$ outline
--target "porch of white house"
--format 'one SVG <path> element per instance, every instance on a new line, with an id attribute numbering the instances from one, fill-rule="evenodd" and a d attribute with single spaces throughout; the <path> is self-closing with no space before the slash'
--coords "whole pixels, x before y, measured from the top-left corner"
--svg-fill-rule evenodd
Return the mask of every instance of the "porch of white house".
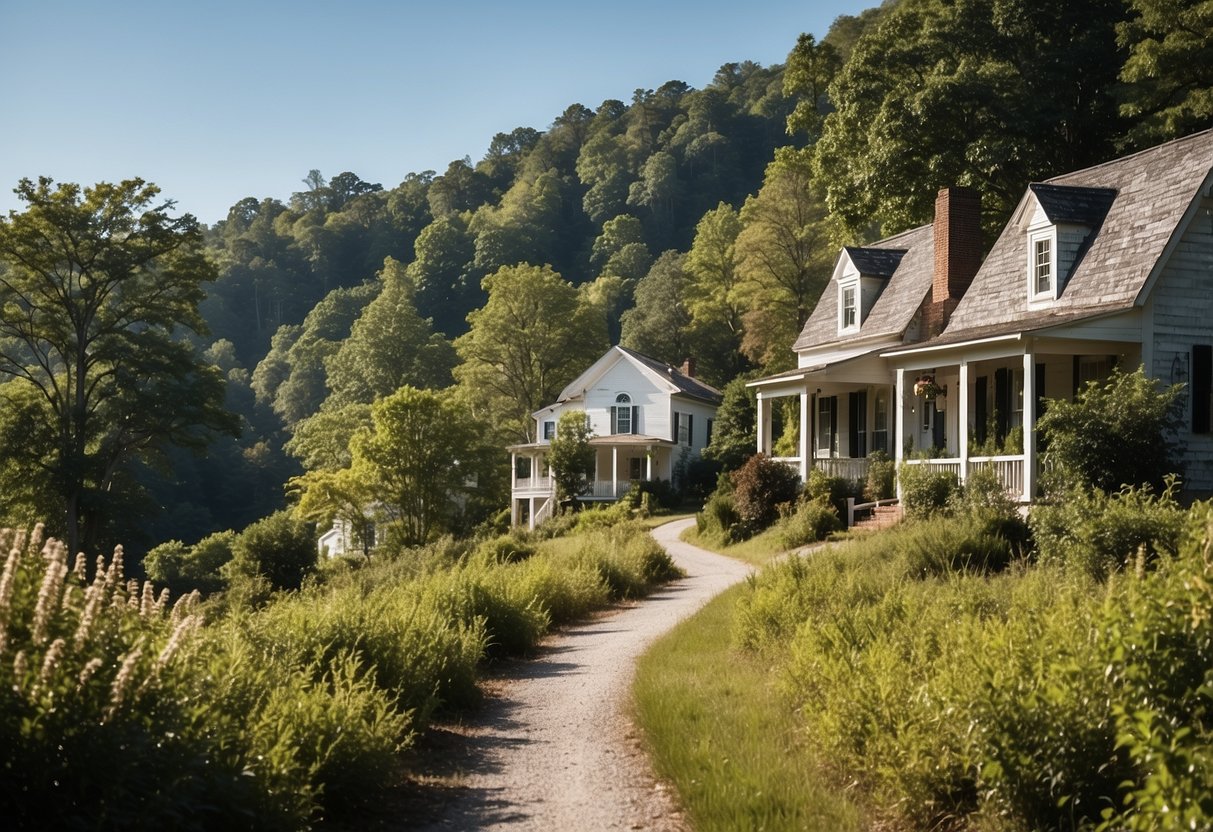
<path id="1" fill-rule="evenodd" d="M 862 378 L 851 381 L 839 379 L 816 379 L 808 372 L 797 384 L 757 382 L 757 450 L 795 469 L 804 482 L 813 468 L 829 475 L 854 480 L 864 480 L 867 475 L 869 454 L 879 449 L 891 455 L 896 438 L 892 416 L 893 386 L 891 376 L 884 384 L 877 378 Z M 797 400 L 796 455 L 777 457 L 774 453 L 778 428 L 775 413 L 789 397 Z"/>
<path id="2" fill-rule="evenodd" d="M 896 407 L 895 421 L 902 440 L 895 445 L 897 463 L 927 466 L 954 474 L 962 484 L 979 469 L 991 469 L 1011 497 L 1026 504 L 1036 497 L 1041 464 L 1036 423 L 1046 407 L 1045 399 L 1071 399 L 1085 381 L 1105 379 L 1115 366 L 1135 367 L 1140 360 L 1140 348 L 1137 344 L 1112 342 L 1079 342 L 1057 339 L 1023 339 L 1016 337 L 972 347 L 959 354 L 942 350 L 908 351 L 891 359 L 897 363 L 894 399 Z"/>
<path id="3" fill-rule="evenodd" d="M 635 481 L 671 480 L 677 446 L 671 441 L 634 435 L 592 437 L 589 443 L 595 452 L 595 472 L 587 491 L 578 498 L 584 501 L 612 502 L 626 495 Z M 530 529 L 552 516 L 557 507 L 555 483 L 546 457 L 550 446 L 545 443 L 511 447 L 512 475 L 511 521 L 513 525 L 526 524 Z"/>

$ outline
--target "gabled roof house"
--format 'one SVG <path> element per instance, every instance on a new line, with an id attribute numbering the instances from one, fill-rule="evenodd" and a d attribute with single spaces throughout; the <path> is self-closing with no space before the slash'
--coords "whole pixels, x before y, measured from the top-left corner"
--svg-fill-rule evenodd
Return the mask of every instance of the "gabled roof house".
<path id="1" fill-rule="evenodd" d="M 805 474 L 814 465 L 858 477 L 868 450 L 886 448 L 896 458 L 953 471 L 962 480 L 978 467 L 992 467 L 1011 493 L 1028 502 L 1034 497 L 1040 462 L 1035 427 L 1046 398 L 1070 398 L 1084 382 L 1106 377 L 1114 367 L 1138 367 L 1165 383 L 1185 383 L 1185 485 L 1195 490 L 1213 490 L 1213 131 L 1206 131 L 1100 165 L 1027 186 L 1019 204 L 982 263 L 976 194 L 959 189 L 940 191 L 934 223 L 862 249 L 843 249 L 831 280 L 796 344 L 798 370 L 755 382 L 760 402 L 759 450 L 770 451 L 769 399 L 781 395 L 801 395 L 801 455 L 789 460 Z M 896 264 L 888 250 L 905 249 Z"/>
<path id="2" fill-rule="evenodd" d="M 634 481 L 675 480 L 680 465 L 698 457 L 710 441 L 715 414 L 722 397 L 718 390 L 694 378 L 690 361 L 679 369 L 622 346 L 613 347 L 562 390 L 557 401 L 535 412 L 537 442 L 508 447 L 512 457 L 512 482 L 511 515 L 513 524 L 533 527 L 551 515 L 555 507 L 555 490 L 546 458 L 561 414 L 570 411 L 585 411 L 593 433 L 590 443 L 595 449 L 595 475 L 589 491 L 582 499 L 594 501 L 614 501 L 626 494 Z"/>

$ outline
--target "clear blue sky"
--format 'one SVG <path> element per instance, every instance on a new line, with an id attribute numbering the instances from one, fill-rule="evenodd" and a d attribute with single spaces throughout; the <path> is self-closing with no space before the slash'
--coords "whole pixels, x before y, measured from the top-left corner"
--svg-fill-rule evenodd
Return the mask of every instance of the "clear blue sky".
<path id="1" fill-rule="evenodd" d="M 764 65 L 782 62 L 801 31 L 822 36 L 837 15 L 858 13 L 879 0 L 662 2 L 658 0 L 467 2 L 260 2 L 0 0 L 0 214 L 21 206 L 11 190 L 22 176 L 88 183 L 139 176 L 156 183 L 179 207 L 212 224 L 243 196 L 288 198 L 312 167 L 329 177 L 345 170 L 392 188 L 409 172 L 442 171 L 453 158 L 481 159 L 493 135 L 522 125 L 544 130 L 565 107 L 576 102 L 594 108 L 608 98 L 630 101 L 632 91 L 677 79 L 702 88 L 723 62 L 753 60 Z"/>

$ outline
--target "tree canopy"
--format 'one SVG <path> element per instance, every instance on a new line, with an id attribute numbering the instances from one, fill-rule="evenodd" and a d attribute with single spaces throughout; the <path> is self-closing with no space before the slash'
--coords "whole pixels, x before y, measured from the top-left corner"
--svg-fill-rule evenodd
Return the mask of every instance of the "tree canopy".
<path id="1" fill-rule="evenodd" d="M 215 278 L 215 270 L 203 253 L 201 231 L 192 215 L 171 216 L 172 201 L 157 202 L 158 187 L 137 179 L 83 188 L 42 178 L 36 183 L 23 179 L 16 191 L 27 207 L 0 220 L 0 375 L 12 380 L 0 405 L 9 418 L 24 419 L 30 431 L 23 442 L 1 448 L 5 464 L 15 470 L 48 475 L 59 498 L 62 528 L 71 551 L 95 547 L 107 511 L 133 486 L 124 479 L 130 464 L 174 444 L 202 447 L 210 431 L 236 431 L 236 419 L 223 408 L 223 377 L 216 367 L 204 363 L 189 343 L 176 337 L 179 330 L 206 331 L 198 311 L 205 283 Z"/>

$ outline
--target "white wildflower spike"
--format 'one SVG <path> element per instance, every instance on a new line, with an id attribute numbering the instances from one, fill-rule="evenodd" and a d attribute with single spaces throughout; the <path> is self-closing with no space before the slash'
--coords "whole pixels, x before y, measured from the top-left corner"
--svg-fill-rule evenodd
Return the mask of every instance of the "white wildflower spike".
<path id="1" fill-rule="evenodd" d="M 82 551 L 76 555 L 73 567 L 72 573 L 76 580 L 82 585 L 86 584 L 87 576 L 87 557 Z"/>
<path id="2" fill-rule="evenodd" d="M 11 610 L 11 599 L 17 570 L 21 556 L 20 549 L 14 548 L 9 553 L 3 572 L 0 576 L 0 656 L 4 653 L 7 642 L 7 627 Z"/>
<path id="3" fill-rule="evenodd" d="M 24 682 L 28 671 L 28 659 L 23 649 L 16 654 L 13 663 L 13 689 L 18 694 L 22 694 Z"/>
<path id="4" fill-rule="evenodd" d="M 158 657 L 156 664 L 158 670 L 164 667 L 171 659 L 191 633 L 197 629 L 201 623 L 200 617 L 196 615 L 189 615 L 178 622 L 165 646 Z"/>
<path id="5" fill-rule="evenodd" d="M 52 679 L 65 651 L 66 643 L 64 639 L 58 638 L 53 641 L 44 658 L 38 682 L 40 687 L 46 687 Z"/>
<path id="6" fill-rule="evenodd" d="M 106 720 L 111 719 L 122 706 L 130 689 L 136 666 L 142 655 L 142 644 L 137 644 L 134 649 L 123 658 L 121 666 L 111 686 L 110 704 L 106 712 Z"/>
<path id="7" fill-rule="evenodd" d="M 143 618 L 150 618 L 155 612 L 155 598 L 154 589 L 150 581 L 143 582 L 142 592 L 140 598 L 140 613 Z"/>
<path id="8" fill-rule="evenodd" d="M 54 546 L 55 541 L 51 541 L 43 553 L 49 560 L 39 593 L 33 620 L 32 635 L 34 644 L 43 644 L 49 636 L 48 630 L 50 623 L 58 612 L 64 583 L 67 573 L 63 546 Z"/>
<path id="9" fill-rule="evenodd" d="M 95 674 L 103 665 L 103 659 L 95 657 L 87 662 L 80 672 L 78 679 L 77 693 L 79 693 L 88 683 Z"/>
<path id="10" fill-rule="evenodd" d="M 30 548 L 36 550 L 42 546 L 44 538 L 45 525 L 39 521 L 34 528 L 29 543 Z"/>
<path id="11" fill-rule="evenodd" d="M 164 587 L 159 594 L 155 603 L 157 615 L 162 615 L 167 607 L 170 597 L 170 593 L 167 587 Z"/>

